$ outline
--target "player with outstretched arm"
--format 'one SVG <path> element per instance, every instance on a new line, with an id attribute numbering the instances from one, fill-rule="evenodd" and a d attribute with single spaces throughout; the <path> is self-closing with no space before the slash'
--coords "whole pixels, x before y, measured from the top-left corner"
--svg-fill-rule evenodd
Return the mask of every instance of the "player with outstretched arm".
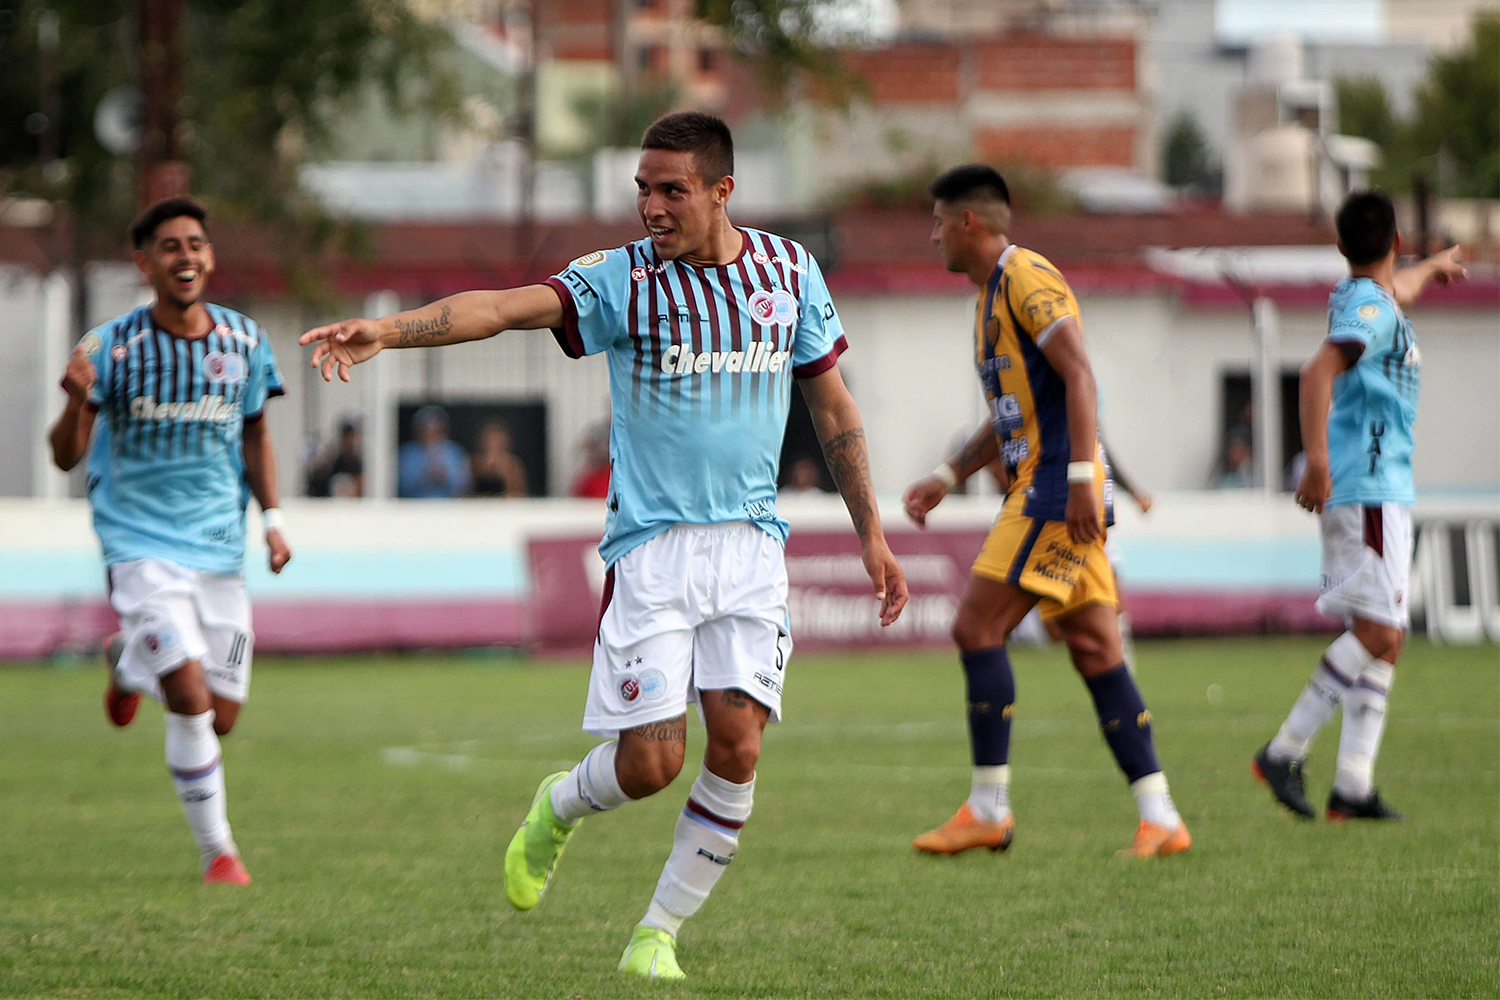
<path id="1" fill-rule="evenodd" d="M 777 467 L 794 378 L 800 380 L 830 470 L 849 510 L 885 626 L 896 620 L 908 596 L 903 576 L 886 543 L 871 485 L 861 419 L 836 365 L 846 340 L 817 263 L 805 248 L 786 238 L 732 225 L 725 210 L 734 187 L 732 137 L 726 124 L 711 115 L 685 111 L 660 118 L 645 133 L 636 177 L 638 209 L 648 237 L 619 248 L 587 253 L 546 283 L 505 290 L 464 292 L 410 312 L 376 320 L 352 320 L 310 331 L 301 338 L 325 377 L 349 378 L 349 368 L 386 348 L 431 347 L 482 339 L 506 330 L 550 328 L 568 358 L 606 353 L 610 370 L 612 475 L 601 555 L 609 568 L 582 728 L 603 740 L 574 768 L 545 777 L 505 857 L 506 890 L 512 904 L 525 911 L 540 902 L 569 839 L 584 818 L 654 794 L 669 786 L 685 763 L 687 704 L 695 701 L 707 731 L 704 761 L 676 825 L 673 846 L 649 906 L 618 963 L 621 971 L 656 978 L 683 978 L 675 953 L 678 928 L 701 906 L 735 855 L 741 830 L 751 813 L 762 734 L 768 721 L 778 720 L 792 639 L 782 547 L 789 528 L 776 511 Z"/>
<path id="2" fill-rule="evenodd" d="M 251 493 L 262 506 L 271 571 L 279 574 L 292 555 L 282 534 L 274 453 L 263 416 L 268 399 L 283 393 L 283 385 L 268 338 L 254 320 L 203 299 L 216 264 L 201 205 L 189 198 L 172 198 L 149 207 L 131 227 L 136 266 L 153 287 L 154 300 L 87 333 L 74 350 L 62 382 L 69 400 L 49 435 L 54 462 L 68 471 L 88 454 L 87 492 L 106 565 L 110 599 L 122 629 L 105 647 L 111 671 L 105 698 L 107 715 L 118 727 L 131 723 L 143 692 L 165 704 L 166 761 L 202 856 L 204 882 L 250 883 L 229 827 L 220 737 L 229 734 L 248 695 L 253 649 L 250 610 L 243 572 L 246 508 Z"/>
<path id="3" fill-rule="evenodd" d="M 1400 818 L 1373 787 L 1373 769 L 1385 726 L 1387 698 L 1409 622 L 1407 595 L 1413 545 L 1411 506 L 1415 499 L 1411 461 L 1420 376 L 1419 354 L 1412 326 L 1403 311 L 1433 279 L 1445 283 L 1466 276 L 1454 246 L 1407 269 L 1394 267 L 1400 244 L 1392 201 L 1382 190 L 1364 190 L 1349 194 L 1336 216 L 1338 248 L 1350 265 L 1350 275 L 1330 293 L 1327 340 L 1300 372 L 1299 407 L 1306 467 L 1295 493 L 1299 505 L 1320 515 L 1322 566 L 1318 611 L 1344 619 L 1347 629 L 1326 650 L 1277 735 L 1253 757 L 1252 771 L 1293 814 L 1310 820 L 1315 814 L 1306 796 L 1303 768 L 1311 741 L 1342 703 L 1343 719 L 1335 776 L 1325 812 L 1331 821 Z"/>

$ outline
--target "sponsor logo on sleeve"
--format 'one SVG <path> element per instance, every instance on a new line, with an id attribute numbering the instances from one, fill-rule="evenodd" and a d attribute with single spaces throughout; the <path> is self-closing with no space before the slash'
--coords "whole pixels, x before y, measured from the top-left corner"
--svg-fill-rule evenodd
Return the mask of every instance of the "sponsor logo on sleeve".
<path id="1" fill-rule="evenodd" d="M 86 355 L 92 355 L 101 349 L 102 345 L 102 340 L 98 333 L 94 331 L 90 331 L 78 342 L 78 348 L 82 350 Z"/>
<path id="2" fill-rule="evenodd" d="M 593 267 L 605 261 L 606 257 L 606 253 L 600 249 L 578 258 L 572 262 L 572 266 L 582 268 Z"/>
<path id="3" fill-rule="evenodd" d="M 1367 304 L 1359 307 L 1357 312 L 1360 317 L 1365 320 L 1372 320 L 1379 315 L 1379 307 L 1374 304 Z"/>

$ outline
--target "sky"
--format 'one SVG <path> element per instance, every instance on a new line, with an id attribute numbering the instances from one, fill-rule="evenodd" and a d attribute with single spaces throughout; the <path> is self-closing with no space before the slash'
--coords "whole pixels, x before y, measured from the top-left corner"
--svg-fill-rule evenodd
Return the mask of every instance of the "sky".
<path id="1" fill-rule="evenodd" d="M 1312 41 L 1349 41 L 1378 42 L 1384 38 L 1384 0 L 1215 0 L 1215 34 L 1221 42 L 1240 43 L 1271 34 L 1293 34 Z"/>

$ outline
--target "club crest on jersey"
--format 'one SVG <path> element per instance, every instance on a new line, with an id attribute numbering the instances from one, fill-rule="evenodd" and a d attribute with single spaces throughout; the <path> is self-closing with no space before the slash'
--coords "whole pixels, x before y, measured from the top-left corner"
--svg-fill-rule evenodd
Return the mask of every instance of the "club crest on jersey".
<path id="1" fill-rule="evenodd" d="M 785 288 L 769 291 L 763 289 L 757 291 L 750 296 L 748 304 L 752 318 L 761 326 L 789 325 L 795 322 L 797 317 L 797 301 Z"/>
<path id="2" fill-rule="evenodd" d="M 204 372 L 209 383 L 237 383 L 245 380 L 247 373 L 247 367 L 245 359 L 237 353 L 226 353 L 214 351 L 206 354 L 203 361 Z"/>
<path id="3" fill-rule="evenodd" d="M 639 281 L 645 280 L 648 275 L 648 271 L 645 267 L 637 266 L 632 269 L 631 274 L 632 280 Z"/>
<path id="4" fill-rule="evenodd" d="M 638 700 L 642 692 L 640 682 L 635 674 L 627 672 L 621 676 L 619 683 L 619 690 L 622 700 L 627 703 L 632 703 Z"/>

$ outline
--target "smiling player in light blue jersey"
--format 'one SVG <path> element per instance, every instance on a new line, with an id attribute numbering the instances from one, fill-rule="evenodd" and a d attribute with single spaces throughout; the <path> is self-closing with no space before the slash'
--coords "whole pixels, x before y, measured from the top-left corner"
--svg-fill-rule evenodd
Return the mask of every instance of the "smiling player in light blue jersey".
<path id="1" fill-rule="evenodd" d="M 467 292 L 382 320 L 351 320 L 305 333 L 326 380 L 388 347 L 436 346 L 486 338 L 507 329 L 550 328 L 568 357 L 607 354 L 613 406 L 610 449 L 612 474 L 602 552 L 608 568 L 583 729 L 605 739 L 574 768 L 545 778 L 504 859 L 507 896 L 519 910 L 537 906 L 569 838 L 583 818 L 656 793 L 672 782 L 684 763 L 687 704 L 695 701 L 707 730 L 704 763 L 676 825 L 672 849 L 649 907 L 618 964 L 623 972 L 655 978 L 683 978 L 675 956 L 677 930 L 697 911 L 735 855 L 740 831 L 750 814 L 763 729 L 779 716 L 791 640 L 782 546 L 788 527 L 776 512 L 776 474 L 794 379 L 798 379 L 835 481 L 849 509 L 885 625 L 895 621 L 906 599 L 906 585 L 884 537 L 870 482 L 861 420 L 836 364 L 847 343 L 813 256 L 793 241 L 730 224 L 725 207 L 734 187 L 732 140 L 726 124 L 708 114 L 678 113 L 657 120 L 645 134 L 636 178 L 639 211 L 649 236 L 621 248 L 587 253 L 544 284 L 494 292 Z"/>
<path id="2" fill-rule="evenodd" d="M 1329 820 L 1400 818 L 1373 788 L 1373 769 L 1385 725 L 1387 698 L 1409 620 L 1408 585 L 1413 543 L 1410 508 L 1415 499 L 1411 463 L 1419 381 L 1419 355 L 1412 327 L 1403 311 L 1432 279 L 1444 282 L 1466 276 L 1454 247 L 1400 272 L 1394 268 L 1399 245 L 1393 204 L 1385 193 L 1373 190 L 1351 193 L 1337 214 L 1338 245 L 1352 272 L 1331 293 L 1326 343 L 1301 371 L 1300 414 L 1307 468 L 1296 490 L 1299 504 L 1320 514 L 1323 549 L 1320 612 L 1345 619 L 1348 630 L 1330 645 L 1276 737 L 1254 756 L 1253 772 L 1285 807 L 1305 819 L 1315 815 L 1306 797 L 1303 767 L 1311 741 L 1341 703 L 1344 711 L 1335 778 L 1326 809 Z"/>
<path id="3" fill-rule="evenodd" d="M 267 400 L 283 391 L 281 377 L 264 331 L 240 313 L 202 301 L 215 258 L 204 228 L 205 211 L 192 199 L 174 198 L 152 205 L 132 227 L 137 267 L 154 288 L 154 300 L 89 332 L 77 345 L 63 379 L 69 402 L 50 434 L 55 464 L 68 471 L 88 453 L 88 495 L 106 564 L 110 598 L 122 628 L 106 647 L 112 674 L 105 698 L 107 714 L 118 727 L 130 724 L 143 692 L 166 704 L 166 759 L 201 853 L 205 882 L 249 883 L 228 825 L 219 737 L 230 732 L 248 693 L 253 641 L 243 570 L 246 507 L 252 491 L 264 509 L 271 569 L 278 574 L 291 556 L 279 528 L 274 452 L 262 418 Z"/>

